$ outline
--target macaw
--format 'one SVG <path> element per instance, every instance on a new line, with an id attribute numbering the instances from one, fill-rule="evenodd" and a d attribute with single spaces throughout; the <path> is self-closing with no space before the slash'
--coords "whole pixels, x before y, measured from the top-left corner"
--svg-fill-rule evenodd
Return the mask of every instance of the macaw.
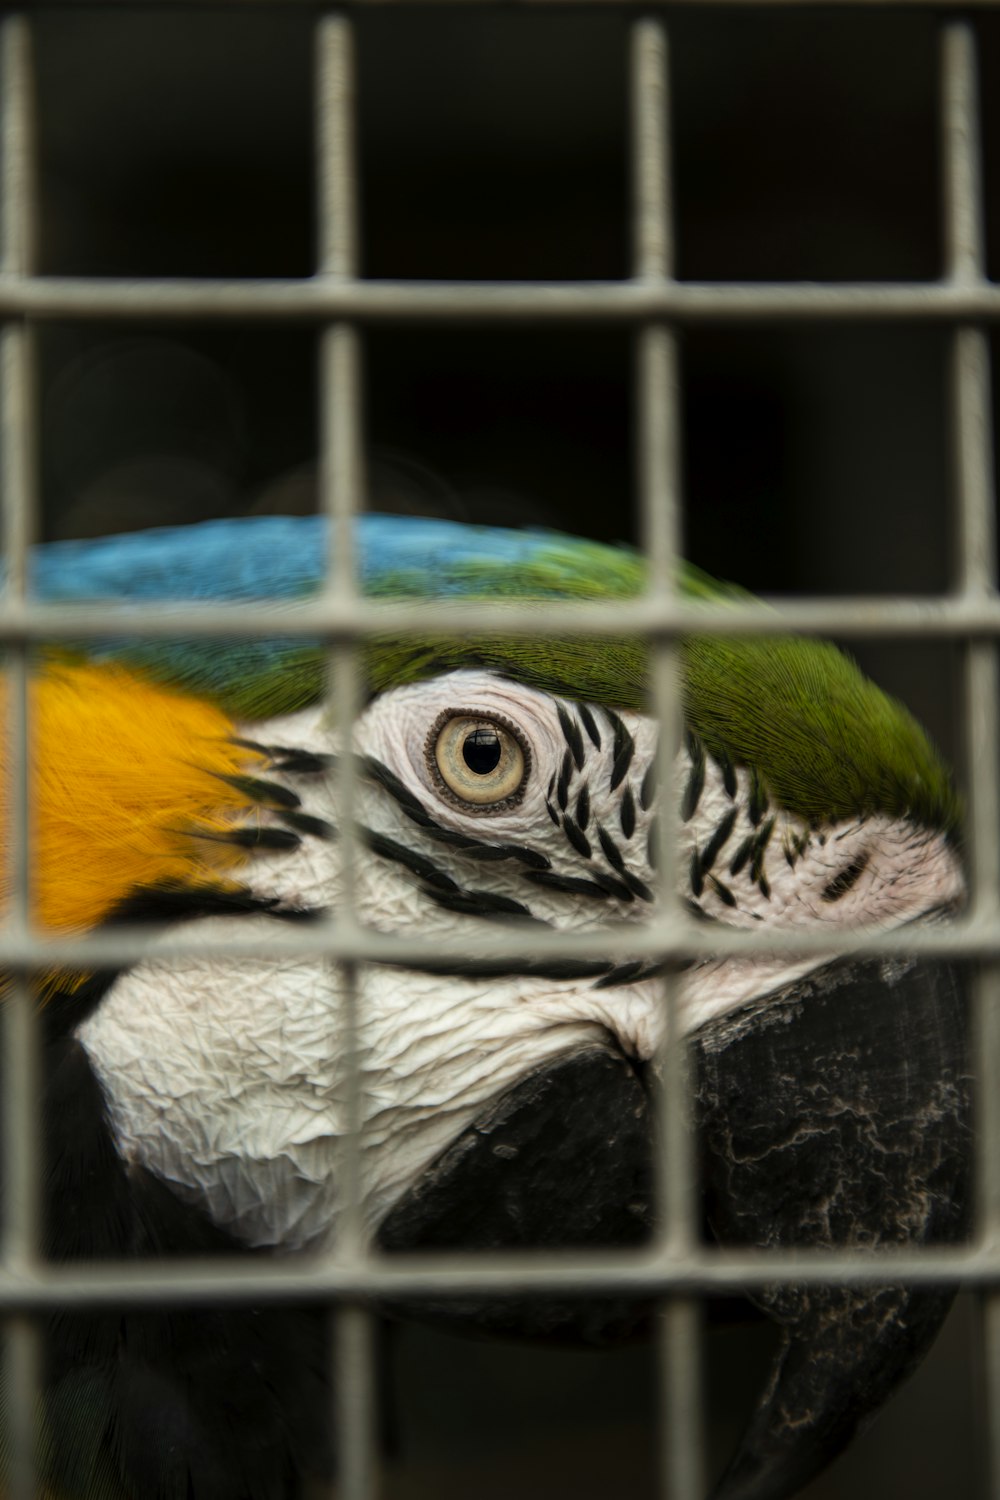
<path id="1" fill-rule="evenodd" d="M 967 1230 L 970 1125 L 963 996 L 953 967 L 929 960 L 805 959 L 770 950 L 768 933 L 886 929 L 947 916 L 963 902 L 959 803 L 947 770 L 917 723 L 834 646 L 812 640 L 694 637 L 682 643 L 684 735 L 666 796 L 659 796 L 645 644 L 623 635 L 600 639 L 377 638 L 362 653 L 368 697 L 354 729 L 358 852 L 351 891 L 360 920 L 381 931 L 430 939 L 516 927 L 590 933 L 642 919 L 653 909 L 658 812 L 674 820 L 683 900 L 697 919 L 759 933 L 760 953 L 693 963 L 680 976 L 680 1013 L 690 1042 L 706 1237 L 730 1246 L 893 1246 L 960 1239 Z M 158 960 L 155 939 L 142 962 L 113 972 L 48 974 L 37 981 L 44 1050 L 44 1250 L 54 1261 L 223 1253 L 286 1256 L 329 1248 L 338 1225 L 337 1152 L 346 1103 L 338 1047 L 344 999 L 337 967 L 313 958 Z M 325 651 L 303 640 L 200 642 L 176 640 L 63 643 L 38 654 L 29 685 L 32 817 L 30 904 L 39 928 L 59 934 L 161 920 L 191 939 L 290 932 L 336 904 L 341 888 L 334 732 L 322 700 Z M 364 964 L 358 977 L 364 1118 L 361 1145 L 364 1220 L 382 1249 L 629 1246 L 646 1240 L 654 1222 L 651 1081 L 666 1022 L 658 963 L 584 958 Z M 42 1458 L 46 1492 L 63 1500 L 292 1500 L 331 1471 L 323 1316 L 314 1308 L 56 1315 L 46 1325 Z M 783 1339 L 768 1384 L 714 1500 L 781 1500 L 822 1468 L 924 1355 L 948 1308 L 945 1290 L 774 1286 L 752 1293 Z M 263 517 L 42 546 L 31 557 L 31 592 L 42 601 L 260 600 L 274 609 L 317 588 L 328 546 L 322 519 Z M 641 592 L 644 564 L 633 552 L 571 537 L 368 514 L 357 520 L 357 574 L 367 595 L 398 598 L 614 600 Z M 629 1299 L 467 1298 L 409 1309 L 478 1330 L 608 1342 L 631 1334 L 650 1309 Z M 728 594 L 691 569 L 680 584 L 692 599 Z"/>

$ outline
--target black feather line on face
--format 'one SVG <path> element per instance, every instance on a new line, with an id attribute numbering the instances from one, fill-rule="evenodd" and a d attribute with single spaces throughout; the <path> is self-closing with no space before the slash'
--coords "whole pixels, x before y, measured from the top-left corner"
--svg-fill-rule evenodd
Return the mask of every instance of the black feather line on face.
<path id="1" fill-rule="evenodd" d="M 625 839 L 631 839 L 635 831 L 636 819 L 635 802 L 631 787 L 626 784 L 619 807 L 619 819 L 622 832 Z"/>
<path id="2" fill-rule="evenodd" d="M 702 851 L 700 857 L 702 872 L 706 873 L 712 869 L 718 856 L 732 833 L 736 820 L 738 809 L 734 806 L 724 817 Z"/>
<path id="3" fill-rule="evenodd" d="M 687 737 L 687 749 L 690 765 L 688 777 L 681 798 L 680 815 L 683 822 L 689 822 L 697 810 L 704 787 L 706 762 L 704 750 L 699 739 L 690 732 Z M 641 799 L 643 807 L 647 808 L 646 795 L 646 784 L 644 778 Z"/>
<path id="4" fill-rule="evenodd" d="M 365 757 L 360 763 L 365 775 L 378 784 L 391 795 L 406 815 L 420 826 L 425 826 L 433 822 L 425 807 L 400 778 L 380 761 L 373 757 Z"/>
<path id="5" fill-rule="evenodd" d="M 613 868 L 620 873 L 625 870 L 626 866 L 624 857 L 602 825 L 597 825 L 596 832 L 604 855 Z"/>
<path id="6" fill-rule="evenodd" d="M 564 814 L 568 806 L 568 790 L 573 770 L 573 764 L 571 754 L 568 750 L 564 755 L 556 788 L 556 799 L 560 809 Z"/>
<path id="7" fill-rule="evenodd" d="M 577 823 L 566 813 L 563 819 L 563 830 L 569 842 L 577 854 L 581 857 L 589 860 L 592 856 L 592 846 L 584 833 Z"/>
<path id="8" fill-rule="evenodd" d="M 644 774 L 641 785 L 639 797 L 640 805 L 643 811 L 649 811 L 656 796 L 657 784 L 657 760 L 655 752 Z"/>
<path id="9" fill-rule="evenodd" d="M 210 772 L 214 777 L 235 789 L 252 802 L 275 808 L 294 810 L 301 806 L 301 800 L 295 792 L 277 783 L 246 775 L 233 775 L 217 772 Z"/>
<path id="10" fill-rule="evenodd" d="M 586 731 L 595 749 L 600 751 L 602 746 L 600 732 L 595 719 L 586 704 L 579 703 L 575 706 Z"/>
<path id="11" fill-rule="evenodd" d="M 727 907 L 734 908 L 738 905 L 737 900 L 730 888 L 710 873 L 707 878 L 714 892 Z"/>
<path id="12" fill-rule="evenodd" d="M 723 750 L 713 752 L 712 759 L 718 767 L 722 780 L 725 793 L 732 801 L 737 797 L 738 785 L 735 771 L 732 761 Z"/>
<path id="13" fill-rule="evenodd" d="M 767 849 L 776 825 L 776 819 L 772 816 L 761 828 L 755 839 L 750 864 L 750 880 L 756 883 L 766 897 L 770 894 L 769 887 L 764 869 L 764 861 Z"/>
<path id="14" fill-rule="evenodd" d="M 621 718 L 610 709 L 605 709 L 605 713 L 611 725 L 614 734 L 613 761 L 608 791 L 614 792 L 622 782 L 632 762 L 635 751 L 635 744 L 633 738 Z"/>
<path id="15" fill-rule="evenodd" d="M 322 915 L 319 909 L 284 906 L 275 900 L 262 897 L 245 888 L 230 889 L 206 884 L 202 886 L 168 885 L 138 888 L 116 907 L 102 926 L 102 932 L 139 925 L 166 926 L 213 917 L 269 916 L 282 921 L 310 921 Z M 47 1036 L 67 1035 L 82 1023 L 95 1009 L 123 970 L 119 966 L 94 972 L 78 984 L 54 989 L 42 1010 L 43 1028 Z"/>
<path id="16" fill-rule="evenodd" d="M 739 846 L 729 865 L 729 874 L 733 877 L 737 876 L 747 864 L 756 845 L 756 835 L 750 833 Z"/>
<path id="17" fill-rule="evenodd" d="M 769 801 L 767 791 L 762 779 L 755 769 L 750 772 L 750 793 L 747 814 L 749 820 L 754 827 L 758 826 L 769 809 Z"/>
<path id="18" fill-rule="evenodd" d="M 438 905 L 447 910 L 486 919 L 525 920 L 535 925 L 547 927 L 549 924 L 534 916 L 528 907 L 512 898 L 500 894 L 479 890 L 462 890 L 456 886 L 455 890 L 428 888 L 426 894 Z"/>
<path id="19" fill-rule="evenodd" d="M 648 903 L 652 903 L 655 899 L 655 894 L 649 885 L 627 868 L 622 873 L 623 880 L 633 895 Z"/>
<path id="20" fill-rule="evenodd" d="M 221 833 L 200 829 L 194 830 L 191 836 L 205 841 L 224 844 L 250 851 L 265 852 L 292 852 L 301 846 L 302 841 L 298 834 L 288 829 L 248 825 L 233 828 Z"/>
<path id="21" fill-rule="evenodd" d="M 600 870 L 592 869 L 591 878 L 610 896 L 626 904 L 630 904 L 634 902 L 635 897 L 624 879 L 619 879 Z"/>
<path id="22" fill-rule="evenodd" d="M 828 883 L 821 893 L 821 898 L 824 902 L 831 903 L 838 901 L 852 889 L 866 869 L 870 861 L 870 855 L 867 850 L 860 854 Z"/>
<path id="23" fill-rule="evenodd" d="M 330 754 L 324 754 L 308 751 L 290 750 L 286 751 L 274 750 L 271 768 L 284 775 L 303 776 L 327 775 L 336 765 L 336 757 Z"/>
<path id="24" fill-rule="evenodd" d="M 270 769 L 287 775 L 312 775 L 325 774 L 336 765 L 337 757 L 333 754 L 306 750 L 296 747 L 286 747 L 264 744 L 249 738 L 232 736 L 230 743 L 249 750 L 263 757 L 268 761 Z"/>
<path id="25" fill-rule="evenodd" d="M 584 763 L 584 749 L 582 736 L 579 727 L 571 718 L 569 714 L 562 704 L 558 703 L 556 705 L 559 722 L 573 758 L 577 770 L 582 771 Z"/>
<path id="26" fill-rule="evenodd" d="M 366 846 L 374 853 L 399 864 L 424 881 L 426 886 L 431 889 L 431 894 L 440 893 L 461 894 L 459 885 L 452 877 L 438 867 L 426 856 L 380 833 L 365 829 L 359 831 Z"/>
<path id="27" fill-rule="evenodd" d="M 545 854 L 526 845 L 507 843 L 492 845 L 476 843 L 462 850 L 464 856 L 479 862 L 496 862 L 510 859 L 515 860 L 529 868 L 545 870 L 551 867 L 551 862 Z M 558 817 L 555 821 L 558 827 Z"/>
<path id="28" fill-rule="evenodd" d="M 336 836 L 336 828 L 325 819 L 309 814 L 298 811 L 287 811 L 278 814 L 282 822 L 300 834 L 314 837 L 326 841 L 332 841 Z"/>
<path id="29" fill-rule="evenodd" d="M 368 756 L 363 763 L 363 769 L 370 779 L 391 795 L 405 815 L 422 829 L 427 837 L 440 844 L 451 847 L 471 859 L 490 861 L 509 859 L 522 863 L 532 869 L 548 869 L 551 862 L 545 854 L 526 845 L 506 841 L 493 843 L 447 828 L 436 820 L 399 778 L 379 761 Z M 549 807 L 549 814 L 557 824 L 559 820 Z"/>
<path id="30" fill-rule="evenodd" d="M 608 892 L 594 880 L 575 876 L 567 876 L 554 871 L 528 873 L 525 878 L 535 884 L 558 892 L 603 900 L 607 899 Z"/>

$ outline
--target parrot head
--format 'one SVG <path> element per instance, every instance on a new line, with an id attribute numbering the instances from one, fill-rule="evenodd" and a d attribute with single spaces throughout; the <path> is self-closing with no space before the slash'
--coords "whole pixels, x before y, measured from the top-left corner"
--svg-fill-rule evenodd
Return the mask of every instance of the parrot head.
<path id="1" fill-rule="evenodd" d="M 759 933 L 761 951 L 689 963 L 678 975 L 679 1014 L 691 1051 L 706 1235 L 730 1246 L 871 1246 L 955 1239 L 965 1234 L 969 1144 L 964 1008 L 957 975 L 942 963 L 781 956 L 780 933 L 874 931 L 945 916 L 963 901 L 957 802 L 946 770 L 915 721 L 831 645 L 794 640 L 694 638 L 682 643 L 684 734 L 667 787 L 658 786 L 658 728 L 647 708 L 647 647 L 627 637 L 533 639 L 377 638 L 364 652 L 369 696 L 345 747 L 321 699 L 323 651 L 303 642 L 110 642 L 53 655 L 32 680 L 33 910 L 42 925 L 67 932 L 157 919 L 185 932 L 192 956 L 159 958 L 155 939 L 141 963 L 108 973 L 47 977 L 41 996 L 48 1049 L 49 1252 L 57 1257 L 232 1250 L 281 1255 L 331 1249 L 342 1207 L 337 1178 L 350 1107 L 342 1045 L 348 999 L 339 967 L 308 953 L 222 962 L 207 950 L 221 938 L 296 932 L 345 901 L 371 930 L 420 940 L 432 957 L 358 966 L 362 1212 L 382 1249 L 625 1246 L 647 1240 L 655 1223 L 652 1087 L 667 1025 L 660 959 L 600 955 L 600 933 L 647 922 L 656 907 L 658 820 L 670 820 L 684 904 L 699 921 Z M 950 1301 L 938 1291 L 780 1286 L 753 1293 L 782 1336 L 770 1381 L 717 1495 L 719 1500 L 780 1500 L 824 1466 L 921 1358 Z M 312 1332 L 273 1329 L 274 1348 L 299 1371 L 267 1468 L 240 1459 L 221 1488 L 219 1441 L 191 1394 L 220 1376 L 220 1347 L 246 1366 L 245 1330 L 225 1334 L 203 1366 L 194 1314 L 161 1342 L 188 1351 L 183 1381 L 174 1380 L 156 1339 L 140 1380 L 92 1320 L 63 1327 L 47 1380 L 51 1412 L 85 1379 L 100 1383 L 108 1431 L 101 1452 L 128 1494 L 295 1495 L 287 1466 L 321 1464 L 294 1420 Z M 326 544 L 320 521 L 264 518 L 40 548 L 33 588 L 45 599 L 293 599 L 318 586 Z M 358 520 L 360 581 L 372 596 L 479 599 L 624 598 L 642 590 L 642 564 L 632 553 L 571 538 L 369 515 Z M 474 1330 L 603 1341 L 629 1336 L 650 1310 L 627 1299 L 462 1298 L 415 1309 Z M 344 864 L 337 772 L 349 748 L 356 790 L 354 859 Z M 586 934 L 586 956 L 546 959 L 530 953 L 539 930 Z M 524 932 L 525 954 L 477 957 L 477 936 Z M 144 1457 L 136 1435 L 159 1424 L 189 1436 Z M 693 571 L 680 584 L 692 599 L 727 595 Z"/>

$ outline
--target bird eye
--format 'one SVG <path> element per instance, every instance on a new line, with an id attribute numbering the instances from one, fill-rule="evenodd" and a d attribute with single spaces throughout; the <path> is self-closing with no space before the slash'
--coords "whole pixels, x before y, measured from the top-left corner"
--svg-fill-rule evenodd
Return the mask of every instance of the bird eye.
<path id="1" fill-rule="evenodd" d="M 431 733 L 428 744 L 428 761 L 445 788 L 463 803 L 485 808 L 517 798 L 527 777 L 528 759 L 521 740 L 512 727 L 496 719 L 467 714 L 452 714 L 437 723 Z"/>

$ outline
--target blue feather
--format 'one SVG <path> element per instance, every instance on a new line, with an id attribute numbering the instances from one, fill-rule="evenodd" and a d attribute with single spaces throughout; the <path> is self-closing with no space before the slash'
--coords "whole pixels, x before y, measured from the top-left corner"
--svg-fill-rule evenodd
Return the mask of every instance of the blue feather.
<path id="1" fill-rule="evenodd" d="M 327 557 L 327 522 L 321 517 L 237 518 L 89 540 L 56 542 L 37 548 L 32 557 L 33 595 L 47 602 L 80 603 L 104 601 L 170 604 L 189 602 L 288 601 L 317 592 Z M 634 594 L 641 588 L 642 563 L 633 552 L 550 532 L 523 532 L 427 518 L 365 514 L 356 523 L 357 568 L 362 592 L 385 597 L 571 598 Z M 316 698 L 323 684 L 323 652 L 316 641 L 286 639 L 199 641 L 179 635 L 176 640 L 105 640 L 62 643 L 75 653 L 98 659 L 122 659 L 164 680 L 213 697 L 232 710 L 253 717 L 290 710 Z M 384 642 L 367 654 L 372 685 L 379 688 L 430 670 L 427 642 Z M 641 670 L 614 669 L 612 692 L 635 683 Z M 463 664 L 474 648 L 458 640 L 446 652 L 450 665 Z"/>
<path id="2" fill-rule="evenodd" d="M 32 561 L 34 593 L 46 601 L 131 600 L 208 600 L 289 599 L 314 592 L 322 575 L 328 543 L 325 518 L 265 516 L 208 521 L 198 525 L 157 529 L 103 538 L 49 543 L 35 550 Z M 597 545 L 545 532 L 518 531 L 419 517 L 367 514 L 356 520 L 356 540 L 359 576 L 364 593 L 379 593 L 386 582 L 403 577 L 422 581 L 420 592 L 437 596 L 472 593 L 466 571 L 488 562 L 517 571 L 556 546 L 594 549 Z M 621 559 L 621 550 L 606 548 L 609 558 Z"/>

